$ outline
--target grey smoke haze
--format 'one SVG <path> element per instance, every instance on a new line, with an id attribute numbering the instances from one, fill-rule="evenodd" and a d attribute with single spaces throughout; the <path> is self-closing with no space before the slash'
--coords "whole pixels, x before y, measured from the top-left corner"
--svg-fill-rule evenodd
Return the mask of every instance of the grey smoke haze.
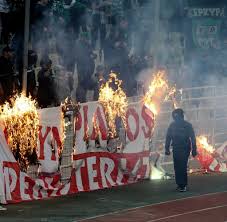
<path id="1" fill-rule="evenodd" d="M 226 31 L 226 22 L 224 18 L 226 15 L 225 1 L 219 1 L 179 1 L 161 1 L 159 23 L 159 33 L 148 36 L 152 55 L 157 57 L 157 68 L 166 68 L 170 81 L 177 84 L 179 88 L 191 87 L 196 86 L 213 85 L 215 84 L 222 85 L 226 75 L 226 67 L 225 62 L 226 54 L 226 47 L 224 42 L 223 44 L 223 36 Z M 145 79 L 146 75 L 149 77 L 151 70 L 144 70 L 139 75 L 138 79 Z M 159 42 L 155 52 L 153 44 Z M 151 27 L 151 32 L 155 31 L 154 24 Z M 151 21 L 153 18 L 152 12 L 150 13 Z M 144 11 L 146 15 L 146 8 Z"/>
<path id="2" fill-rule="evenodd" d="M 128 52 L 130 56 L 134 56 L 149 57 L 148 62 L 142 71 L 138 71 L 137 79 L 147 82 L 152 78 L 153 66 L 154 58 L 156 58 L 157 64 L 157 68 L 166 68 L 170 82 L 177 85 L 180 88 L 205 85 L 223 84 L 223 78 L 225 78 L 225 62 L 226 54 L 224 50 L 221 52 L 212 48 L 206 52 L 198 47 L 195 51 L 190 44 L 194 41 L 194 37 L 192 33 L 193 29 L 193 23 L 197 20 L 196 16 L 202 15 L 201 8 L 223 8 L 223 4 L 219 1 L 214 4 L 210 1 L 203 1 L 199 6 L 198 1 L 176 0 L 171 1 L 165 0 L 160 1 L 160 6 L 158 30 L 158 34 L 156 33 L 155 12 L 155 0 L 151 1 L 144 1 L 143 5 L 138 4 L 139 1 L 131 1 L 131 8 L 127 11 L 126 16 L 129 27 L 127 31 L 129 35 L 128 42 Z M 76 54 L 82 53 L 75 50 L 76 40 L 76 36 L 71 33 L 69 29 L 65 29 L 64 22 L 60 24 L 53 20 L 50 25 L 54 30 L 54 34 L 48 44 L 54 46 L 49 50 L 53 55 L 56 51 L 54 44 L 56 35 L 60 47 L 67 45 L 67 51 L 63 61 L 57 61 L 58 65 L 63 65 L 67 63 L 74 67 L 73 60 Z M 87 12 L 81 19 L 86 21 L 89 28 L 91 24 L 91 11 Z M 36 48 L 44 49 L 48 48 L 45 41 Z M 63 79 L 61 83 L 66 86 L 69 84 Z M 95 44 L 99 47 L 101 45 L 99 41 Z M 189 17 L 189 14 L 195 16 L 195 18 Z M 196 12 L 196 10 L 201 13 L 188 13 L 191 12 Z M 75 72 L 72 67 L 70 72 Z M 217 17 L 211 19 L 220 19 L 215 15 Z"/>

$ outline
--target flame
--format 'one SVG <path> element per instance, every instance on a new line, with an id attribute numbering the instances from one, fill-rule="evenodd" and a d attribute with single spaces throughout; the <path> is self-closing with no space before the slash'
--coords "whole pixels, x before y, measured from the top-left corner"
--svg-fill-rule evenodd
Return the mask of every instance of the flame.
<path id="1" fill-rule="evenodd" d="M 150 109 L 153 114 L 156 115 L 158 114 L 158 108 L 162 99 L 166 100 L 176 94 L 176 88 L 174 87 L 170 88 L 169 85 L 168 80 L 167 80 L 165 71 L 158 71 L 154 76 L 154 77 L 150 85 L 149 86 L 148 90 L 143 99 L 145 106 Z"/>
<path id="2" fill-rule="evenodd" d="M 66 138 L 66 129 L 70 124 L 70 122 L 67 118 L 65 121 L 64 114 L 67 110 L 68 112 L 67 104 L 69 103 L 69 99 L 67 96 L 66 98 L 63 103 L 62 101 L 60 105 L 62 110 L 61 115 L 61 124 L 63 131 L 61 138 L 62 145 L 64 146 L 64 142 Z"/>
<path id="3" fill-rule="evenodd" d="M 109 128 L 109 132 L 112 137 L 116 136 L 116 126 L 115 122 L 117 117 L 120 117 L 122 121 L 124 126 L 126 126 L 126 111 L 128 104 L 127 97 L 125 93 L 122 88 L 122 81 L 118 79 L 116 74 L 114 73 L 110 73 L 109 78 L 109 80 L 101 85 L 99 93 L 99 97 L 98 101 L 101 103 L 104 108 L 104 110 Z"/>
<path id="4" fill-rule="evenodd" d="M 196 139 L 198 148 L 201 149 L 202 149 L 212 154 L 215 150 L 213 146 L 208 143 L 208 138 L 206 136 L 202 135 L 198 136 Z"/>
<path id="5" fill-rule="evenodd" d="M 31 99 L 31 97 L 27 97 L 23 94 L 18 95 L 11 99 L 11 103 L 7 102 L 2 106 L 0 108 L 0 118 L 4 123 L 8 141 L 10 147 L 16 158 L 19 162 L 22 170 L 26 171 L 28 166 L 29 162 L 31 162 L 32 155 L 36 155 L 37 140 L 38 136 L 39 122 L 39 118 L 38 113 L 36 107 L 36 101 Z"/>
<path id="6" fill-rule="evenodd" d="M 176 99 L 176 96 L 177 90 L 175 86 L 171 88 L 170 88 L 168 93 L 166 97 L 165 96 L 165 101 L 169 100 L 170 99 L 171 99 L 173 104 L 173 108 L 175 109 L 179 108 L 178 103 Z"/>

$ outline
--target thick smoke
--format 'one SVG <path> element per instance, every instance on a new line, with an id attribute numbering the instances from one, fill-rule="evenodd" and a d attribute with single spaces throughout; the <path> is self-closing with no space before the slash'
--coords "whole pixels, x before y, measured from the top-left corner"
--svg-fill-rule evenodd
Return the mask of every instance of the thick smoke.
<path id="1" fill-rule="evenodd" d="M 128 68 L 120 70 L 120 76 L 125 82 L 132 77 L 137 79 L 137 89 L 138 91 L 140 82 L 148 83 L 157 69 L 166 69 L 169 81 L 174 85 L 175 83 L 178 88 L 188 88 L 196 86 L 206 85 L 223 84 L 223 79 L 225 75 L 226 66 L 224 61 L 226 53 L 223 49 L 223 39 L 221 39 L 226 25 L 223 19 L 226 13 L 222 1 L 215 1 L 215 4 L 210 1 L 199 1 L 178 0 L 170 1 L 164 0 L 160 1 L 156 0 L 148 1 L 118 1 L 121 8 L 119 8 L 119 18 L 110 18 L 109 25 L 105 26 L 105 32 L 103 37 L 102 28 L 102 21 L 94 26 L 97 30 L 94 50 L 96 54 L 94 74 L 98 65 L 104 65 L 104 56 L 110 55 L 111 60 L 115 60 L 114 55 L 111 49 L 107 49 L 103 46 L 106 39 L 111 38 L 111 34 L 117 30 L 127 36 L 125 40 L 127 45 L 127 53 L 133 69 Z M 93 37 L 93 20 L 97 11 L 93 8 L 92 4 L 82 5 L 81 15 L 68 25 L 67 19 L 71 13 L 71 19 L 74 18 L 73 13 L 79 13 L 72 9 L 76 1 L 64 1 L 68 4 L 64 6 L 62 15 L 53 16 L 57 11 L 49 10 L 39 22 L 48 26 L 50 30 L 48 30 L 41 35 L 48 36 L 40 41 L 34 43 L 40 55 L 48 51 L 54 65 L 58 67 L 56 72 L 71 72 L 70 77 L 74 79 L 73 88 L 69 83 L 64 76 L 60 80 L 61 87 L 67 86 L 66 94 L 71 94 L 75 97 L 75 89 L 78 85 L 77 77 L 78 69 L 76 62 L 77 58 L 84 54 L 83 49 L 76 47 L 80 33 L 86 32 L 90 41 Z M 213 27 L 217 31 L 213 34 L 207 33 L 206 25 L 209 24 L 208 30 Z M 99 15 L 103 15 L 102 9 Z M 59 92 L 62 90 L 55 90 Z"/>
<path id="2" fill-rule="evenodd" d="M 181 106 L 186 112 L 186 119 L 192 122 L 197 134 L 204 134 L 210 136 L 211 143 L 223 143 L 226 139 L 226 133 L 215 136 L 216 134 L 226 132 L 226 114 L 225 95 L 227 95 L 226 84 L 227 84 L 226 71 L 226 35 L 227 25 L 225 19 L 227 11 L 226 10 L 226 1 L 202 1 L 195 0 L 188 1 L 184 0 L 180 1 L 161 1 L 160 9 L 158 35 L 154 34 L 155 28 L 153 22 L 149 29 L 151 34 L 147 36 L 150 52 L 152 58 L 157 57 L 157 63 L 155 67 L 151 65 L 138 73 L 137 80 L 145 82 L 145 87 L 149 83 L 153 73 L 158 69 L 165 69 L 168 75 L 168 78 L 171 84 L 176 84 L 178 89 L 184 88 L 199 87 L 198 89 L 189 90 L 185 90 L 182 96 L 184 100 L 181 102 Z M 171 119 L 169 114 L 163 114 L 158 117 L 158 121 L 160 128 L 160 132 L 164 132 L 161 139 L 163 139 L 165 134 L 165 128 Z M 140 51 L 141 45 L 145 44 L 143 39 L 138 37 L 135 44 L 136 52 Z M 154 15 L 150 9 L 150 21 L 155 20 Z M 141 8 L 141 14 L 147 14 L 147 8 Z M 154 0 L 149 3 L 152 9 L 155 7 Z M 135 30 L 136 36 L 139 36 L 138 30 Z M 158 41 L 158 47 L 154 46 Z M 165 105 L 163 111 L 167 111 Z M 188 100 L 190 97 L 195 99 Z"/>

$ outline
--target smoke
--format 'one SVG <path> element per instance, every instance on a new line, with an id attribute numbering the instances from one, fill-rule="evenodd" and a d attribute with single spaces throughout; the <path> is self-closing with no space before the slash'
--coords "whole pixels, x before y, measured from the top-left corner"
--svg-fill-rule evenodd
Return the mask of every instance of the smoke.
<path id="1" fill-rule="evenodd" d="M 141 28 L 137 29 L 135 26 L 134 31 L 136 38 L 134 40 L 135 54 L 138 54 L 144 58 L 148 58 L 147 66 L 140 72 L 138 74 L 137 80 L 139 81 L 143 80 L 145 83 L 149 82 L 155 72 L 160 69 L 165 69 L 169 80 L 172 84 L 176 84 L 183 88 L 182 83 L 185 83 L 181 74 L 182 72 L 184 60 L 184 49 L 185 45 L 184 36 L 182 31 L 183 25 L 181 19 L 175 19 L 178 17 L 180 18 L 184 9 L 184 4 L 182 4 L 182 1 L 174 0 L 176 1 L 147 1 L 146 4 L 139 8 L 138 13 L 140 15 L 140 19 L 137 20 L 137 26 Z M 157 12 L 156 10 L 160 10 Z"/>
<path id="2" fill-rule="evenodd" d="M 32 23 L 31 30 L 31 37 L 32 45 L 33 49 L 37 52 L 39 60 L 38 67 L 40 60 L 47 56 L 51 59 L 52 63 L 52 69 L 54 81 L 55 92 L 59 105 L 65 98 L 70 96 L 73 87 L 74 81 L 73 79 L 74 75 L 73 75 L 75 64 L 75 53 L 76 37 L 75 37 L 72 29 L 67 26 L 67 15 L 64 14 L 64 12 L 69 13 L 68 7 L 66 10 L 60 5 L 62 8 L 58 9 L 54 8 L 53 9 L 54 5 L 37 5 L 32 8 L 31 19 Z"/>
<path id="3" fill-rule="evenodd" d="M 225 77 L 226 68 L 225 64 L 226 52 L 214 49 L 215 41 L 212 41 L 210 50 L 200 50 L 201 46 L 199 41 L 205 36 L 194 36 L 198 30 L 194 24 L 197 18 L 191 18 L 188 11 L 193 7 L 185 0 L 178 0 L 170 1 L 166 0 L 160 1 L 156 0 L 150 1 L 121 1 L 121 5 L 123 12 L 119 13 L 120 17 L 108 18 L 105 32 L 101 34 L 101 27 L 103 20 L 98 26 L 98 38 L 95 49 L 97 54 L 96 65 L 97 67 L 97 61 L 103 65 L 103 60 L 104 42 L 100 42 L 100 39 L 104 40 L 108 37 L 110 32 L 118 30 L 122 35 L 126 35 L 127 51 L 130 61 L 135 63 L 131 71 L 126 69 L 121 70 L 121 74 L 125 83 L 133 77 L 139 82 L 149 83 L 152 78 L 153 73 L 158 69 L 165 69 L 169 80 L 172 85 L 176 84 L 178 88 L 185 88 L 204 85 L 223 84 Z M 43 24 L 48 24 L 48 29 L 41 34 L 48 37 L 39 42 L 35 41 L 35 47 L 42 53 L 47 50 L 55 66 L 62 67 L 67 71 L 71 72 L 74 79 L 74 90 L 78 84 L 77 75 L 76 56 L 84 55 L 83 51 L 76 51 L 77 38 L 81 30 L 88 32 L 89 39 L 91 37 L 92 25 L 91 19 L 93 14 L 91 5 L 83 10 L 82 14 L 76 19 L 75 14 L 76 10 L 72 10 L 75 3 L 68 1 L 67 7 L 63 11 L 71 14 L 72 22 L 67 21 L 67 16 L 53 16 L 53 11 L 49 11 L 44 20 L 39 20 Z M 109 54 L 113 61 L 115 56 L 111 48 L 105 49 L 105 56 Z M 70 89 L 69 83 L 66 78 L 62 78 L 61 83 Z M 102 48 L 102 58 L 99 57 L 99 49 Z M 196 7 L 202 8 L 206 7 L 206 1 L 204 4 Z M 155 10 L 159 7 L 159 13 Z M 212 8 L 211 3 L 208 8 Z M 82 25 L 86 23 L 86 28 Z M 217 48 L 221 48 L 216 44 Z M 75 89 L 73 94 L 75 97 Z M 215 5 L 216 8 L 220 6 Z M 55 91 L 60 92 L 60 90 Z"/>
<path id="4" fill-rule="evenodd" d="M 151 57 L 150 70 L 145 69 L 138 74 L 137 80 L 146 82 L 150 80 L 152 74 L 158 69 L 165 69 L 169 80 L 172 84 L 176 84 L 178 88 L 186 88 L 210 85 L 215 85 L 224 86 L 226 77 L 226 64 L 225 59 L 227 53 L 225 49 L 224 37 L 227 29 L 227 25 L 224 19 L 226 11 L 221 1 L 216 2 L 204 1 L 200 3 L 191 1 L 181 0 L 183 1 L 161 1 L 160 8 L 159 19 L 157 24 L 154 10 L 156 1 L 151 1 L 146 3 L 146 7 L 140 7 L 138 14 L 142 15 L 148 19 L 150 23 L 144 19 L 138 18 L 137 23 L 138 29 L 134 29 L 135 36 L 134 43 L 134 50 L 135 54 L 140 54 L 146 48 Z M 145 30 L 149 30 L 149 34 L 147 34 L 145 39 L 142 37 Z M 145 21 L 147 27 L 143 30 L 142 25 Z M 151 64 L 155 60 L 156 64 Z M 208 11 L 213 13 L 209 14 Z"/>
<path id="5" fill-rule="evenodd" d="M 183 99 L 188 100 L 181 103 L 181 107 L 186 111 L 186 118 L 193 123 L 197 134 L 202 134 L 213 135 L 222 132 L 226 132 L 226 107 L 224 101 L 227 94 L 226 86 L 227 82 L 227 67 L 226 58 L 227 54 L 225 38 L 226 34 L 227 26 L 225 18 L 227 12 L 222 1 L 205 1 L 191 1 L 190 5 L 188 1 L 162 1 L 160 8 L 159 34 L 155 36 L 154 32 L 155 28 L 153 23 L 154 17 L 152 10 L 141 7 L 140 14 L 147 14 L 152 24 L 149 27 L 150 34 L 145 39 L 141 38 L 142 33 L 141 29 L 133 29 L 136 34 L 136 39 L 134 39 L 134 50 L 135 54 L 139 53 L 144 50 L 143 46 L 150 50 L 151 56 L 157 58 L 157 69 L 165 69 L 171 84 L 176 84 L 178 89 L 185 88 L 198 87 L 200 88 L 185 91 L 183 94 Z M 137 81 L 143 81 L 145 85 L 149 84 L 155 70 L 151 63 L 150 67 L 146 67 L 142 71 L 138 72 Z M 169 123 L 161 115 L 159 125 Z M 219 139 L 220 144 L 226 140 L 226 133 Z M 141 24 L 141 19 L 138 19 L 137 23 Z M 158 42 L 157 49 L 153 46 Z M 148 5 L 152 6 L 152 1 Z M 218 121 L 214 118 L 220 118 Z M 165 131 L 162 126 L 162 131 Z M 208 11 L 214 14 L 208 13 Z"/>

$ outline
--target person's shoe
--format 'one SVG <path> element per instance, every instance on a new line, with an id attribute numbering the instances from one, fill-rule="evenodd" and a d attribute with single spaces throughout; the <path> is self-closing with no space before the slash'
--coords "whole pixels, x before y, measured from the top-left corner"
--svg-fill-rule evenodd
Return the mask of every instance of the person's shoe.
<path id="1" fill-rule="evenodd" d="M 177 186 L 176 189 L 176 191 L 180 191 L 180 186 Z"/>
<path id="2" fill-rule="evenodd" d="M 6 211 L 7 209 L 1 206 L 0 207 L 0 211 Z"/>
<path id="3" fill-rule="evenodd" d="M 186 192 L 187 191 L 187 187 L 185 186 L 186 187 L 182 187 L 178 190 L 181 192 Z"/>

